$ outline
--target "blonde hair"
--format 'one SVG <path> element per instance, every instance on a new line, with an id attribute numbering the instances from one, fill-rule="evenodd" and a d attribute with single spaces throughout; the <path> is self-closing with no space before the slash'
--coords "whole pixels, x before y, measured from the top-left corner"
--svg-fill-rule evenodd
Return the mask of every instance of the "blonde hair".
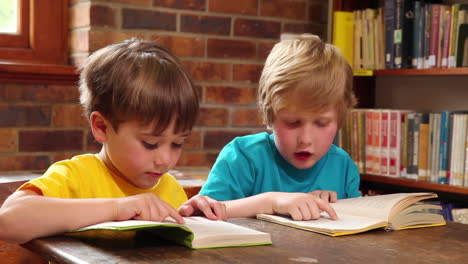
<path id="1" fill-rule="evenodd" d="M 175 133 L 191 130 L 197 119 L 199 108 L 199 100 L 197 92 L 188 75 L 183 69 L 177 58 L 164 48 L 153 42 L 133 38 L 126 41 L 108 46 L 97 51 L 90 56 L 87 62 L 81 70 L 79 87 L 80 93 L 80 101 L 84 111 L 84 115 L 88 118 L 93 111 L 98 111 L 108 119 L 116 131 L 121 122 L 132 120 L 142 123 L 155 123 L 155 133 L 159 134 L 167 128 L 175 117 Z"/>
<path id="2" fill-rule="evenodd" d="M 356 103 L 356 99 L 352 89 L 353 78 L 352 69 L 334 45 L 324 43 L 318 36 L 310 34 L 304 34 L 297 38 L 284 40 L 276 44 L 273 48 L 267 59 L 259 81 L 258 96 L 258 104 L 266 125 L 271 127 L 277 113 L 281 110 L 287 108 L 292 108 L 296 110 L 320 113 L 332 109 L 336 109 L 338 114 L 338 122 L 340 126 L 345 121 L 346 116 Z"/>

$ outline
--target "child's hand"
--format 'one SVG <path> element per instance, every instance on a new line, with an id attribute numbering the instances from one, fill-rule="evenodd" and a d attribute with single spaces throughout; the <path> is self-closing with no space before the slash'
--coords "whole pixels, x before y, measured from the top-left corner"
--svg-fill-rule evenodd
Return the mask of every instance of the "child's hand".
<path id="1" fill-rule="evenodd" d="M 182 224 L 184 223 L 182 216 L 170 205 L 161 199 L 156 195 L 152 193 L 146 193 L 117 199 L 116 220 L 120 221 L 132 219 L 141 220 L 162 221 L 168 217 L 171 217 L 179 223 Z"/>
<path id="2" fill-rule="evenodd" d="M 207 196 L 202 196 L 204 195 L 197 194 L 190 199 L 178 208 L 179 213 L 184 216 L 199 215 L 204 215 L 208 218 L 212 220 L 226 220 L 227 218 L 226 207 L 224 203 L 215 200 Z"/>
<path id="3" fill-rule="evenodd" d="M 286 193 L 282 192 L 280 193 L 276 193 L 273 197 L 272 205 L 272 209 L 275 214 L 290 214 L 294 220 L 307 220 L 316 219 L 320 218 L 320 213 L 324 211 L 329 215 L 331 219 L 338 219 L 335 211 L 326 200 L 324 200 L 310 193 Z"/>
<path id="4" fill-rule="evenodd" d="M 316 190 L 308 193 L 314 195 L 327 202 L 329 202 L 333 203 L 337 201 L 337 193 L 334 191 L 318 190 Z"/>

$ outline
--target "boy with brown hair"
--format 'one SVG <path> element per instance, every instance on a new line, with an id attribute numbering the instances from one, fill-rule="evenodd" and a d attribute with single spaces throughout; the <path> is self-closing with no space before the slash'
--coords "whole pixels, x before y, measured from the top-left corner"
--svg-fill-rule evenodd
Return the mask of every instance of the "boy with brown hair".
<path id="1" fill-rule="evenodd" d="M 170 216 L 180 223 L 184 222 L 182 215 L 203 214 L 212 219 L 226 219 L 226 212 L 223 204 L 205 196 L 197 195 L 187 201 L 187 196 L 174 177 L 167 173 L 178 161 L 184 143 L 196 121 L 199 108 L 199 100 L 196 89 L 175 56 L 161 46 L 149 41 L 132 39 L 100 49 L 90 56 L 80 75 L 80 99 L 95 139 L 103 145 L 99 154 L 84 154 L 54 164 L 40 177 L 26 183 L 7 199 L 0 210 L 0 240 L 22 243 L 34 238 L 61 233 L 101 222 L 133 219 L 161 221 Z M 179 213 L 175 208 L 184 211 Z"/>
<path id="2" fill-rule="evenodd" d="M 282 41 L 276 44 L 267 58 L 259 83 L 258 94 L 258 104 L 266 125 L 273 130 L 271 135 L 265 132 L 236 138 L 222 149 L 200 193 L 221 201 L 225 201 L 228 217 L 254 217 L 257 213 L 276 214 L 290 214 L 293 219 L 298 220 L 317 219 L 324 210 L 333 220 L 338 216 L 328 202 L 334 202 L 338 199 L 360 196 L 359 187 L 360 179 L 358 169 L 347 153 L 333 144 L 334 137 L 338 129 L 344 122 L 346 116 L 356 102 L 352 87 L 352 69 L 334 46 L 323 42 L 319 37 L 309 34 L 304 34 L 297 38 Z"/>

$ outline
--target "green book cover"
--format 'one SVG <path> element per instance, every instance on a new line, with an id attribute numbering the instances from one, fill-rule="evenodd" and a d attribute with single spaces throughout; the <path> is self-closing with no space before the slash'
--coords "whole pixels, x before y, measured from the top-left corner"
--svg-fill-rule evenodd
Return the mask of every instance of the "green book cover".
<path id="1" fill-rule="evenodd" d="M 251 229 L 224 221 L 215 221 L 202 217 L 184 217 L 185 224 L 178 224 L 173 219 L 169 218 L 162 222 L 135 220 L 107 222 L 89 226 L 66 233 L 76 237 L 94 237 L 99 238 L 100 234 L 112 232 L 146 230 L 157 236 L 167 240 L 172 241 L 190 248 L 195 249 L 225 247 L 261 245 L 272 244 L 270 234 Z"/>

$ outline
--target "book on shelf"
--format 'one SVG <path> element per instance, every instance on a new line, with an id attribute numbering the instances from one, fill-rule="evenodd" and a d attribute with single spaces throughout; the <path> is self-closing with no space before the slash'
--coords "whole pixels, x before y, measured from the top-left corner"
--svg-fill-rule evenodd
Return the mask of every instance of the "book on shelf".
<path id="1" fill-rule="evenodd" d="M 115 232 L 131 231 L 147 231 L 162 239 L 169 240 L 193 249 L 241 246 L 248 246 L 272 244 L 270 234 L 262 232 L 227 222 L 223 221 L 215 221 L 202 217 L 184 217 L 185 224 L 177 224 L 174 219 L 168 218 L 162 222 L 135 220 L 107 222 L 89 226 L 66 233 L 69 235 L 89 238 L 112 237 L 118 236 L 120 234 Z M 116 236 L 109 236 L 110 233 Z"/>
<path id="2" fill-rule="evenodd" d="M 353 42 L 349 40 L 353 39 L 354 28 L 353 30 L 354 24 L 354 16 L 353 12 L 341 11 L 334 11 L 333 30 L 333 39 L 332 43 L 340 49 L 341 53 L 350 65 L 353 65 Z"/>
<path id="3" fill-rule="evenodd" d="M 294 221 L 288 216 L 273 215 L 261 214 L 257 215 L 258 219 L 264 220 L 296 228 L 319 233 L 332 236 L 338 236 L 355 234 L 375 229 L 397 230 L 426 227 L 446 225 L 446 222 L 441 214 L 442 206 L 420 202 L 420 201 L 438 197 L 433 193 L 397 193 L 390 194 L 343 199 L 339 200 L 335 203 L 330 203 L 338 215 L 338 220 L 332 220 L 324 212 L 319 219 L 306 221 Z"/>
<path id="4" fill-rule="evenodd" d="M 456 63 L 457 67 L 468 67 L 468 23 L 464 24 L 461 24 L 459 28 L 458 40 L 457 47 L 457 52 Z"/>

